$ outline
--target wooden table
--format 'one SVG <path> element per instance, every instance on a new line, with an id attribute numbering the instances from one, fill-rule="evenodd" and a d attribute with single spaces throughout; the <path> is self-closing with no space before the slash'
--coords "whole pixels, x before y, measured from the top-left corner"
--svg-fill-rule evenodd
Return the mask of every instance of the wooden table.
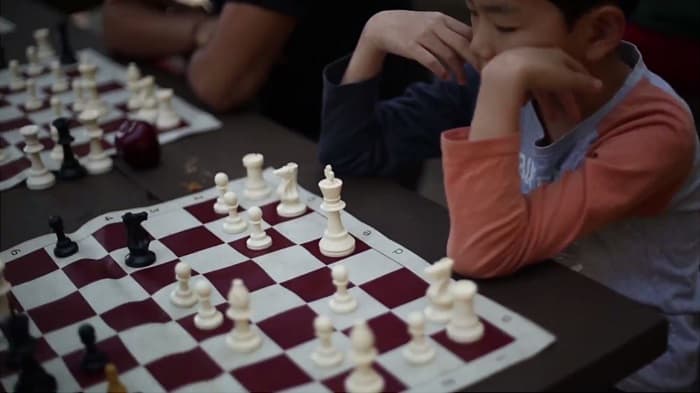
<path id="1" fill-rule="evenodd" d="M 482 293 L 549 330 L 557 337 L 557 343 L 539 355 L 493 376 L 469 388 L 476 391 L 497 390 L 560 390 L 608 389 L 617 381 L 658 357 L 665 349 L 668 328 L 662 316 L 647 307 L 639 305 L 582 276 L 551 262 L 547 262 L 525 270 L 515 276 L 479 283 Z M 77 183 L 60 184 L 45 192 L 31 192 L 22 185 L 0 194 L 0 248 L 5 249 L 17 243 L 48 232 L 47 217 L 51 214 L 62 214 L 68 232 L 73 231 L 90 218 L 109 211 L 144 206 L 188 194 L 187 183 L 197 182 L 206 187 L 213 186 L 213 173 L 224 170 L 233 178 L 245 176 L 240 157 L 249 152 L 265 153 L 266 166 L 278 166 L 293 160 L 300 165 L 299 182 L 307 189 L 315 191 L 321 168 L 316 157 L 316 145 L 284 128 L 254 114 L 240 113 L 220 116 L 223 126 L 222 130 L 192 137 L 162 147 L 162 163 L 155 170 L 136 172 L 119 160 L 111 173 L 86 178 Z M 342 197 L 347 203 L 349 212 L 431 262 L 443 256 L 449 229 L 448 213 L 444 208 L 384 179 L 346 178 Z M 31 41 L 32 29 L 55 25 L 59 17 L 43 6 L 31 1 L 3 0 L 3 16 L 17 24 L 17 31 L 2 38 L 7 58 L 23 58 L 24 49 Z M 147 72 L 155 74 L 159 84 L 171 87 L 182 97 L 194 101 L 183 81 L 145 67 Z M 89 34 L 72 30 L 75 48 L 88 46 L 101 49 L 99 42 Z"/>

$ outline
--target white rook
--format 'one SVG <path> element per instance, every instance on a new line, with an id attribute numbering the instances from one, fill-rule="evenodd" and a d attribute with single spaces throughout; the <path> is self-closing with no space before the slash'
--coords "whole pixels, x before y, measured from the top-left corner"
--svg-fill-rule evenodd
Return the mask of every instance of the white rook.
<path id="1" fill-rule="evenodd" d="M 263 170 L 264 158 L 262 154 L 256 153 L 251 153 L 246 155 L 242 158 L 242 162 L 247 172 L 247 176 L 245 184 L 244 195 L 247 199 L 254 201 L 264 199 L 270 194 L 271 190 L 263 178 Z"/>
<path id="2" fill-rule="evenodd" d="M 447 326 L 447 336 L 454 341 L 460 343 L 470 343 L 480 340 L 484 333 L 484 327 L 474 309 L 474 298 L 477 292 L 477 287 L 474 282 L 466 280 L 461 280 L 452 284 L 450 290 L 454 300 L 452 318 Z"/>

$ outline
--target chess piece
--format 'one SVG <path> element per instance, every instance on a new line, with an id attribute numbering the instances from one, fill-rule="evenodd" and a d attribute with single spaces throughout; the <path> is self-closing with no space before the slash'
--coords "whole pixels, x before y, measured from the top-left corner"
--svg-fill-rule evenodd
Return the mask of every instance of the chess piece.
<path id="1" fill-rule="evenodd" d="M 36 340 L 29 332 L 29 318 L 24 314 L 19 314 L 15 313 L 10 310 L 10 317 L 4 320 L 0 320 L 0 327 L 4 336 L 8 342 L 8 348 L 5 357 L 5 366 L 10 369 L 17 369 L 21 364 L 21 354 L 27 352 L 31 353 L 34 351 Z"/>
<path id="2" fill-rule="evenodd" d="M 26 47 L 26 56 L 28 64 L 26 70 L 27 76 L 34 77 L 40 75 L 43 71 L 43 66 L 40 64 L 38 56 L 36 51 L 36 47 L 32 46 Z"/>
<path id="3" fill-rule="evenodd" d="M 34 36 L 37 48 L 37 55 L 39 60 L 44 61 L 52 59 L 55 55 L 55 52 L 51 44 L 49 37 L 49 31 L 47 28 L 43 28 L 34 31 Z"/>
<path id="4" fill-rule="evenodd" d="M 252 153 L 244 156 L 242 160 L 244 166 L 247 172 L 247 176 L 245 184 L 244 195 L 247 199 L 255 201 L 266 198 L 270 194 L 271 190 L 263 178 L 262 168 L 264 163 L 264 158 L 262 154 Z"/>
<path id="5" fill-rule="evenodd" d="M 430 345 L 425 335 L 425 320 L 422 313 L 418 312 L 412 312 L 408 317 L 408 331 L 412 339 L 403 349 L 402 353 L 405 359 L 410 363 L 415 365 L 419 365 L 427 363 L 434 359 L 436 352 L 434 347 Z"/>
<path id="6" fill-rule="evenodd" d="M 343 183 L 341 179 L 336 178 L 330 165 L 326 165 L 324 170 L 325 178 L 318 183 L 320 189 L 323 195 L 323 201 L 320 207 L 327 217 L 327 227 L 322 238 L 319 243 L 319 247 L 322 254 L 329 257 L 343 257 L 351 254 L 355 249 L 355 238 L 350 235 L 344 227 L 341 218 L 341 213 L 346 206 L 345 202 L 341 200 L 340 196 Z"/>
<path id="7" fill-rule="evenodd" d="M 452 316 L 452 296 L 449 290 L 451 282 L 451 275 L 454 262 L 451 258 L 444 258 L 425 269 L 425 273 L 429 278 L 431 283 L 427 290 L 426 294 L 429 304 L 425 310 L 425 315 L 429 321 L 442 324 L 447 323 Z"/>
<path id="8" fill-rule="evenodd" d="M 70 43 L 70 39 L 68 35 L 68 24 L 66 19 L 63 19 L 58 26 L 59 33 L 61 45 L 61 53 L 60 60 L 62 65 L 68 65 L 75 64 L 76 60 L 74 51 Z"/>
<path id="9" fill-rule="evenodd" d="M 133 62 L 130 62 L 127 67 L 126 76 L 127 88 L 130 93 L 129 101 L 128 99 L 127 104 L 127 109 L 131 112 L 138 110 L 142 104 L 140 95 L 141 95 L 139 80 L 141 79 L 141 72 L 137 65 Z"/>
<path id="10" fill-rule="evenodd" d="M 385 384 L 383 377 L 372 367 L 372 365 L 377 356 L 377 350 L 374 344 L 375 339 L 373 334 L 369 327 L 365 321 L 360 321 L 355 323 L 351 332 L 350 339 L 351 344 L 350 357 L 355 365 L 354 369 L 345 380 L 344 387 L 347 392 L 352 393 L 378 393 L 383 391 Z"/>
<path id="11" fill-rule="evenodd" d="M 163 89 L 157 91 L 156 95 L 158 102 L 158 112 L 156 120 L 156 127 L 160 130 L 166 130 L 174 128 L 179 124 L 181 120 L 179 116 L 172 106 L 173 93 L 173 89 Z"/>
<path id="12" fill-rule="evenodd" d="M 141 77 L 141 72 L 137 65 L 133 62 L 129 62 L 127 67 L 126 74 L 126 78 L 127 84 L 129 83 L 138 82 L 138 81 Z"/>
<path id="13" fill-rule="evenodd" d="M 228 208 L 224 201 L 224 196 L 228 190 L 229 178 L 224 172 L 220 172 L 215 175 L 214 180 L 217 189 L 219 193 L 219 196 L 213 206 L 215 213 L 223 215 L 228 213 Z"/>
<path id="14" fill-rule="evenodd" d="M 319 341 L 319 345 L 311 355 L 311 358 L 316 365 L 323 368 L 329 368 L 339 366 L 343 361 L 343 353 L 337 350 L 332 343 L 333 326 L 330 319 L 325 316 L 321 315 L 315 318 L 314 323 L 315 334 Z"/>
<path id="15" fill-rule="evenodd" d="M 68 80 L 62 69 L 60 62 L 58 60 L 54 60 L 50 63 L 50 67 L 52 71 L 53 81 L 51 86 L 51 90 L 53 94 L 65 92 L 69 89 Z"/>
<path id="16" fill-rule="evenodd" d="M 230 290 L 228 294 L 228 300 L 230 307 L 227 311 L 227 317 L 234 322 L 234 326 L 230 333 L 226 337 L 227 344 L 233 351 L 243 353 L 249 353 L 259 348 L 262 343 L 262 339 L 250 326 L 250 297 L 249 292 L 241 279 L 234 279 Z"/>
<path id="17" fill-rule="evenodd" d="M 160 143 L 156 129 L 152 124 L 138 120 L 123 120 L 115 136 L 114 142 L 119 156 L 132 167 L 136 169 L 147 169 L 156 167 L 160 161 Z"/>
<path id="18" fill-rule="evenodd" d="M 105 377 L 108 384 L 107 389 L 107 393 L 127 393 L 126 387 L 120 382 L 118 371 L 116 367 L 113 363 L 108 363 L 104 369 Z"/>
<path id="19" fill-rule="evenodd" d="M 59 179 L 64 180 L 75 180 L 83 177 L 87 175 L 87 171 L 79 162 L 75 157 L 72 149 L 71 144 L 74 139 L 70 133 L 68 118 L 60 117 L 52 122 L 52 128 L 56 130 L 58 134 L 58 144 L 60 144 L 62 148 L 62 162 L 58 174 Z"/>
<path id="20" fill-rule="evenodd" d="M 155 94 L 156 88 L 154 76 L 146 76 L 139 81 L 141 94 L 139 98 L 141 102 L 140 110 L 136 113 L 135 118 L 141 120 L 154 124 L 156 123 L 158 112 L 158 102 Z"/>
<path id="21" fill-rule="evenodd" d="M 127 245 L 129 252 L 125 260 L 126 265 L 133 268 L 140 268 L 148 266 L 154 263 L 156 259 L 155 253 L 147 249 L 150 242 L 150 236 L 140 224 L 148 218 L 147 212 L 143 212 L 136 214 L 128 212 L 121 217 L 125 225 L 127 237 Z"/>
<path id="22" fill-rule="evenodd" d="M 90 138 L 90 148 L 85 163 L 88 173 L 95 175 L 103 174 L 109 172 L 113 166 L 113 161 L 104 150 L 102 144 L 103 131 L 98 124 L 99 113 L 95 110 L 84 110 L 79 116 L 79 121 L 85 126 L 87 133 Z"/>
<path id="23" fill-rule="evenodd" d="M 224 232 L 230 234 L 237 234 L 243 232 L 247 227 L 247 222 L 242 219 L 238 213 L 238 208 L 239 206 L 236 194 L 231 191 L 224 193 L 224 201 L 226 205 L 229 212 L 229 216 L 224 219 L 222 224 Z"/>
<path id="24" fill-rule="evenodd" d="M 58 143 L 59 139 L 59 135 L 58 131 L 52 123 L 49 127 L 50 131 L 50 135 L 53 142 L 54 146 L 50 153 L 50 158 L 57 162 L 61 162 L 63 159 L 63 150 L 62 146 Z M 53 96 L 50 101 L 51 106 L 53 114 L 55 119 L 59 118 L 63 116 L 63 109 L 61 101 L 58 96 Z"/>
<path id="25" fill-rule="evenodd" d="M 81 56 L 79 66 L 78 64 L 78 69 L 84 82 L 89 82 L 97 84 L 97 65 L 90 61 L 89 55 L 84 51 Z"/>
<path id="26" fill-rule="evenodd" d="M 82 81 L 78 79 L 74 79 L 71 83 L 72 90 L 74 95 L 74 101 L 71 107 L 74 113 L 78 113 L 82 112 L 85 108 L 86 104 L 84 93 L 83 85 Z"/>
<path id="27" fill-rule="evenodd" d="M 262 212 L 260 208 L 256 206 L 254 206 L 248 209 L 248 214 L 250 221 L 250 235 L 246 243 L 247 247 L 252 250 L 262 250 L 272 246 L 272 241 L 271 237 L 267 235 L 265 231 L 262 227 Z"/>
<path id="28" fill-rule="evenodd" d="M 211 296 L 212 290 L 210 284 L 203 280 L 199 280 L 195 285 L 195 290 L 199 299 L 199 306 L 198 311 L 194 318 L 194 323 L 197 328 L 203 330 L 212 330 L 218 328 L 223 322 L 223 314 L 213 306 L 211 302 Z"/>
<path id="29" fill-rule="evenodd" d="M 109 111 L 109 108 L 101 98 L 98 91 L 96 82 L 85 78 L 82 82 L 83 89 L 87 94 L 87 96 L 83 111 L 97 111 L 97 117 L 101 118 L 107 115 Z"/>
<path id="30" fill-rule="evenodd" d="M 24 351 L 21 355 L 21 370 L 17 381 L 14 387 L 14 392 L 41 392 L 52 393 L 57 391 L 57 384 L 56 379 L 43 368 L 34 356 L 33 351 Z"/>
<path id="31" fill-rule="evenodd" d="M 15 58 L 9 61 L 8 67 L 9 69 L 10 82 L 9 87 L 12 92 L 16 92 L 21 90 L 25 88 L 25 81 L 23 77 L 21 72 L 19 63 Z"/>
<path id="32" fill-rule="evenodd" d="M 26 99 L 24 105 L 25 111 L 35 111 L 39 109 L 43 106 L 43 102 L 38 96 L 36 88 L 36 83 L 34 79 L 30 78 L 25 81 L 26 91 Z"/>
<path id="33" fill-rule="evenodd" d="M 176 288 L 171 293 L 170 298 L 173 304 L 178 307 L 187 308 L 192 306 L 197 302 L 197 298 L 194 292 L 190 289 L 189 282 L 191 275 L 191 268 L 186 262 L 178 262 L 175 267 L 175 274 L 177 282 L 178 282 Z"/>
<path id="34" fill-rule="evenodd" d="M 337 265 L 332 268 L 331 272 L 333 283 L 336 287 L 336 291 L 329 301 L 330 309 L 336 313 L 341 314 L 346 314 L 354 311 L 357 307 L 357 300 L 349 293 L 347 289 L 349 282 L 349 277 L 347 269 L 344 265 Z"/>
<path id="35" fill-rule="evenodd" d="M 5 279 L 4 272 L 5 264 L 0 258 L 0 320 L 4 320 L 7 316 L 11 314 L 11 308 L 9 299 L 9 295 L 12 287 L 11 283 Z"/>
<path id="36" fill-rule="evenodd" d="M 296 217 L 302 214 L 306 211 L 306 207 L 300 200 L 297 184 L 298 166 L 296 163 L 289 163 L 284 166 L 274 171 L 274 174 L 280 177 L 281 181 L 277 189 L 277 193 L 281 201 L 276 208 L 278 215 L 282 217 Z"/>
<path id="37" fill-rule="evenodd" d="M 95 331 L 93 326 L 87 323 L 80 325 L 78 332 L 81 341 L 85 347 L 85 352 L 81 361 L 81 368 L 82 370 L 92 374 L 96 373 L 103 372 L 104 368 L 108 361 L 106 354 L 102 352 L 97 348 Z"/>
<path id="38" fill-rule="evenodd" d="M 477 292 L 477 287 L 474 282 L 466 280 L 460 280 L 453 284 L 450 289 L 454 301 L 452 317 L 447 326 L 446 332 L 448 337 L 455 342 L 463 344 L 472 343 L 481 339 L 484 333 L 484 327 L 474 309 L 474 298 Z"/>
<path id="39" fill-rule="evenodd" d="M 57 237 L 57 242 L 53 251 L 55 256 L 58 258 L 64 258 L 75 254 L 79 248 L 77 243 L 65 235 L 64 231 L 62 218 L 59 216 L 51 216 L 49 219 L 49 225 Z"/>
<path id="40" fill-rule="evenodd" d="M 24 146 L 23 150 L 31 162 L 31 166 L 28 172 L 28 176 L 26 180 L 27 187 L 31 190 L 42 190 L 52 187 L 55 183 L 55 176 L 46 169 L 41 158 L 40 153 L 43 149 L 43 145 L 39 142 L 38 137 L 39 128 L 35 125 L 28 125 L 20 128 L 20 134 L 24 137 L 26 145 Z"/>

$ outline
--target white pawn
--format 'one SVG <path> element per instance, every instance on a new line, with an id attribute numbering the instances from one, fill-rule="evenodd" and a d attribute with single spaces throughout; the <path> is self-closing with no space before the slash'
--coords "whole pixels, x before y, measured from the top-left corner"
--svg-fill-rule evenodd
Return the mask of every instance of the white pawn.
<path id="1" fill-rule="evenodd" d="M 141 93 L 140 97 L 141 103 L 141 107 L 135 116 L 136 118 L 150 123 L 155 124 L 158 114 L 158 102 L 155 93 L 156 86 L 154 76 L 148 76 L 141 79 L 140 83 L 141 85 Z"/>
<path id="2" fill-rule="evenodd" d="M 21 72 L 19 62 L 15 59 L 10 60 L 8 65 L 10 77 L 10 90 L 14 92 L 24 89 L 25 85 L 25 81 L 23 77 Z"/>
<path id="3" fill-rule="evenodd" d="M 97 175 L 109 172 L 113 166 L 113 161 L 105 151 L 102 146 L 102 141 L 103 131 L 98 124 L 99 113 L 95 110 L 84 110 L 79 116 L 79 121 L 83 124 L 90 139 L 89 152 L 86 158 L 85 166 L 88 172 L 93 175 Z"/>
<path id="4" fill-rule="evenodd" d="M 62 69 L 60 62 L 57 60 L 52 60 L 50 65 L 52 72 L 53 78 L 53 82 L 51 88 L 52 93 L 61 93 L 66 91 L 69 89 L 68 80 Z"/>
<path id="5" fill-rule="evenodd" d="M 262 250 L 272 246 L 272 240 L 270 236 L 266 234 L 266 233 L 262 227 L 262 212 L 260 208 L 256 206 L 251 207 L 247 210 L 250 221 L 250 235 L 246 242 L 247 247 L 252 250 Z"/>
<path id="6" fill-rule="evenodd" d="M 374 344 L 374 335 L 365 321 L 359 321 L 355 323 L 350 336 L 351 347 L 350 356 L 355 365 L 354 369 L 344 381 L 344 387 L 347 392 L 352 393 L 378 393 L 383 391 L 385 384 L 383 377 L 372 367 L 372 365 L 377 356 L 377 350 Z"/>
<path id="7" fill-rule="evenodd" d="M 250 327 L 250 297 L 249 292 L 241 279 L 234 279 L 230 290 L 228 294 L 228 300 L 230 307 L 227 311 L 227 317 L 234 321 L 234 326 L 230 333 L 226 336 L 226 341 L 230 348 L 236 352 L 246 353 L 251 352 L 260 347 L 262 340 L 260 336 Z"/>
<path id="8" fill-rule="evenodd" d="M 4 318 L 10 314 L 10 307 L 8 293 L 9 295 L 12 285 L 4 278 L 4 270 L 5 266 L 4 262 L 0 259 L 0 318 Z"/>
<path id="9" fill-rule="evenodd" d="M 82 81 L 82 86 L 87 95 L 84 111 L 92 110 L 97 111 L 99 118 L 104 117 L 109 111 L 108 107 L 105 103 L 101 98 L 98 90 L 96 82 L 92 80 L 87 79 Z"/>
<path id="10" fill-rule="evenodd" d="M 302 214 L 306 211 L 306 206 L 300 201 L 297 184 L 298 166 L 296 163 L 289 163 L 273 172 L 281 179 L 281 181 L 277 189 L 277 193 L 281 201 L 276 208 L 278 215 L 282 217 L 296 217 Z"/>
<path id="11" fill-rule="evenodd" d="M 333 326 L 330 319 L 322 315 L 318 315 L 314 321 L 314 328 L 316 337 L 319 339 L 319 345 L 311 355 L 311 358 L 317 366 L 324 368 L 330 368 L 340 365 L 343 361 L 343 353 L 337 350 L 332 343 Z"/>
<path id="12" fill-rule="evenodd" d="M 199 306 L 198 311 L 194 318 L 194 323 L 197 328 L 203 330 L 212 330 L 218 328 L 223 322 L 223 314 L 213 306 L 211 302 L 211 296 L 212 290 L 210 284 L 203 280 L 199 280 L 195 285 L 195 290 L 199 299 Z"/>
<path id="13" fill-rule="evenodd" d="M 223 215 L 228 213 L 228 207 L 224 201 L 224 195 L 228 192 L 229 178 L 226 173 L 219 172 L 214 176 L 214 181 L 219 194 L 213 206 L 215 213 Z"/>
<path id="14" fill-rule="evenodd" d="M 50 132 L 51 138 L 54 142 L 54 146 L 50 153 L 50 158 L 57 162 L 61 162 L 63 159 L 63 151 L 62 146 L 58 143 L 59 137 L 57 129 L 51 123 L 50 128 Z M 53 114 L 55 120 L 56 119 L 63 116 L 63 109 L 61 101 L 59 97 L 53 96 L 50 101 L 51 106 Z"/>
<path id="15" fill-rule="evenodd" d="M 38 137 L 39 128 L 35 125 L 28 125 L 20 128 L 20 133 L 24 138 L 26 143 L 23 150 L 30 160 L 31 164 L 26 182 L 27 186 L 30 190 L 40 190 L 48 188 L 55 184 L 55 176 L 46 169 L 41 159 L 40 153 L 43 149 L 43 145 L 39 142 Z"/>
<path id="16" fill-rule="evenodd" d="M 265 198 L 270 194 L 271 190 L 263 178 L 263 170 L 264 158 L 262 154 L 256 153 L 252 153 L 244 156 L 242 162 L 247 172 L 247 176 L 245 184 L 244 195 L 248 200 L 260 200 Z"/>
<path id="17" fill-rule="evenodd" d="M 27 111 L 35 111 L 43 106 L 43 101 L 38 97 L 36 87 L 35 80 L 31 78 L 26 80 L 26 91 L 27 97 L 24 106 Z"/>
<path id="18" fill-rule="evenodd" d="M 329 301 L 330 309 L 334 312 L 340 314 L 346 314 L 354 311 L 357 307 L 357 301 L 349 292 L 347 288 L 349 283 L 349 277 L 347 269 L 344 265 L 337 265 L 332 268 L 331 276 L 332 274 L 333 283 L 336 287 L 336 291 Z"/>
<path id="19" fill-rule="evenodd" d="M 450 289 L 454 302 L 453 315 L 446 329 L 448 337 L 455 342 L 464 344 L 468 343 L 472 343 L 481 339 L 484 333 L 484 327 L 474 309 L 474 298 L 477 292 L 477 287 L 474 282 L 466 280 L 460 280 L 453 284 Z"/>
<path id="20" fill-rule="evenodd" d="M 429 321 L 443 324 L 448 322 L 452 316 L 452 309 L 453 299 L 449 289 L 451 284 L 451 277 L 454 261 L 449 258 L 442 258 L 441 260 L 426 268 L 425 273 L 430 279 L 431 283 L 426 292 L 426 297 L 428 298 L 429 304 L 425 310 L 425 314 Z"/>
<path id="21" fill-rule="evenodd" d="M 31 77 L 40 75 L 43 71 L 43 68 L 39 61 L 36 49 L 33 45 L 26 48 L 26 54 L 28 65 L 26 70 L 27 74 Z"/>
<path id="22" fill-rule="evenodd" d="M 173 93 L 173 89 L 163 89 L 156 92 L 158 103 L 158 112 L 156 122 L 156 127 L 160 130 L 167 130 L 176 127 L 180 122 L 180 118 L 173 108 L 172 103 Z"/>
<path id="23" fill-rule="evenodd" d="M 142 105 L 142 85 L 138 82 L 141 78 L 141 73 L 139 69 L 135 63 L 130 62 L 127 69 L 126 75 L 127 83 L 127 87 L 130 93 L 130 97 L 127 103 L 127 107 L 129 112 L 133 112 L 139 109 Z"/>
<path id="24" fill-rule="evenodd" d="M 223 221 L 223 232 L 230 234 L 237 234 L 243 232 L 247 227 L 247 222 L 241 218 L 237 211 L 239 206 L 236 194 L 232 191 L 224 193 L 224 201 L 227 207 L 229 214 Z"/>
<path id="25" fill-rule="evenodd" d="M 40 60 L 48 60 L 54 57 L 55 53 L 53 48 L 49 39 L 49 30 L 46 28 L 35 30 L 34 35 L 35 41 L 37 45 L 37 55 Z"/>
<path id="26" fill-rule="evenodd" d="M 171 293 L 170 297 L 171 301 L 175 306 L 185 308 L 191 307 L 197 302 L 197 298 L 193 291 L 190 289 L 189 282 L 191 275 L 191 268 L 186 262 L 178 262 L 175 267 L 175 277 L 178 282 L 176 288 Z"/>
<path id="27" fill-rule="evenodd" d="M 85 108 L 86 103 L 85 102 L 83 83 L 81 80 L 76 78 L 71 83 L 72 90 L 74 95 L 74 101 L 71 108 L 73 112 L 78 113 L 82 112 Z"/>
<path id="28" fill-rule="evenodd" d="M 434 359 L 436 353 L 434 347 L 430 345 L 425 336 L 425 320 L 421 312 L 412 312 L 408 317 L 408 331 L 412 339 L 404 348 L 402 352 L 406 360 L 410 363 L 415 365 L 419 365 L 427 363 Z"/>
<path id="29" fill-rule="evenodd" d="M 126 74 L 126 82 L 129 83 L 136 82 L 141 78 L 141 74 L 140 70 L 137 65 L 133 62 L 129 62 L 127 67 Z"/>
<path id="30" fill-rule="evenodd" d="M 83 53 L 81 56 L 80 62 L 78 66 L 78 69 L 81 75 L 82 80 L 85 82 L 91 82 L 97 85 L 97 65 L 91 62 L 87 53 Z"/>

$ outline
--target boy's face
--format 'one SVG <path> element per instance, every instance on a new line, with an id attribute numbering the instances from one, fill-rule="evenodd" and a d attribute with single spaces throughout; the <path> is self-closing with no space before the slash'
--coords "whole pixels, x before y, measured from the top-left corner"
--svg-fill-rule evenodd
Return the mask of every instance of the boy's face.
<path id="1" fill-rule="evenodd" d="M 581 54 L 580 49 L 576 43 L 575 32 L 570 30 L 562 13 L 554 4 L 547 0 L 467 0 L 467 6 L 470 10 L 473 33 L 473 38 L 470 47 L 477 59 L 476 67 L 480 70 L 494 57 L 500 53 L 509 49 L 526 46 L 535 47 L 559 47 L 575 58 L 580 58 Z"/>

